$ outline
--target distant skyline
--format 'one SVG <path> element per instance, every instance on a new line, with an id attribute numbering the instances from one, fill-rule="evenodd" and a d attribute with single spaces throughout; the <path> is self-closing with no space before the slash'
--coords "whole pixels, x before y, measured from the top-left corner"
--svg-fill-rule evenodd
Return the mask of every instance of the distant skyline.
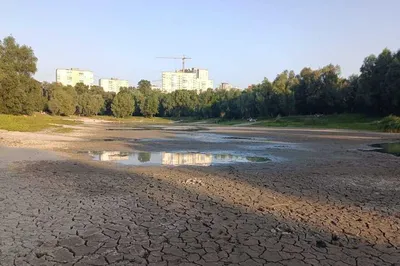
<path id="1" fill-rule="evenodd" d="M 160 1 L 91 1 L 40 1 L 15 0 L 2 3 L 2 14 L 0 18 L 0 39 L 10 35 L 14 36 L 18 43 L 31 46 L 38 58 L 38 71 L 35 77 L 41 81 L 54 82 L 56 68 L 78 68 L 92 70 L 95 75 L 95 84 L 101 78 L 116 78 L 128 80 L 131 85 L 136 85 L 141 78 L 154 82 L 161 80 L 161 72 L 181 68 L 181 61 L 155 58 L 161 56 L 178 56 L 185 55 L 193 59 L 186 61 L 186 68 L 196 67 L 208 69 L 216 87 L 223 81 L 243 88 L 261 81 L 266 77 L 272 80 L 285 69 L 293 70 L 297 73 L 304 67 L 318 68 L 331 63 L 340 66 L 345 77 L 358 72 L 364 58 L 371 54 L 378 54 L 386 47 L 395 51 L 400 49 L 400 15 L 400 0 L 339 0 L 331 1 L 309 0 L 302 1 L 222 0 L 185 1 L 181 0 Z"/>

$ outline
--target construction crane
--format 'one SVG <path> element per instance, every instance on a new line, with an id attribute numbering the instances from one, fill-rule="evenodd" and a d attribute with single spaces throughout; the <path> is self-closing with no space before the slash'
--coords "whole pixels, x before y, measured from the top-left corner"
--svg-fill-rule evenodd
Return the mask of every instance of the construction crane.
<path id="1" fill-rule="evenodd" d="M 185 60 L 189 59 L 193 59 L 189 57 L 187 57 L 184 55 L 181 57 L 158 57 L 156 58 L 163 59 L 178 59 L 182 60 L 182 72 L 186 71 L 185 70 Z"/>

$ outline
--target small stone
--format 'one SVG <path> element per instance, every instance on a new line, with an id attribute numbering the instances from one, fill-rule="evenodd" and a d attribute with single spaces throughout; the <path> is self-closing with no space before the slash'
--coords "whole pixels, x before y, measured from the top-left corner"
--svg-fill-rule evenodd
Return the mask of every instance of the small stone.
<path id="1" fill-rule="evenodd" d="M 332 241 L 338 241 L 339 239 L 338 235 L 334 234 L 332 234 Z"/>
<path id="2" fill-rule="evenodd" d="M 319 248 L 326 248 L 327 246 L 327 245 L 324 241 L 320 240 L 317 240 L 316 242 L 316 246 Z"/>

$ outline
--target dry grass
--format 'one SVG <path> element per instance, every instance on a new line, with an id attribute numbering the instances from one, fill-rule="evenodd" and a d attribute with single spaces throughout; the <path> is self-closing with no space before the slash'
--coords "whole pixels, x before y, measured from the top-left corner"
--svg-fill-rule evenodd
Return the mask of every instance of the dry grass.
<path id="1" fill-rule="evenodd" d="M 46 115 L 47 114 L 35 114 L 31 116 L 24 116 L 8 115 L 0 114 L 0 129 L 11 131 L 30 132 L 36 132 L 41 131 L 45 129 L 53 127 L 57 127 L 57 125 L 75 125 L 81 123 L 81 122 L 75 120 L 71 120 L 63 117 Z"/>

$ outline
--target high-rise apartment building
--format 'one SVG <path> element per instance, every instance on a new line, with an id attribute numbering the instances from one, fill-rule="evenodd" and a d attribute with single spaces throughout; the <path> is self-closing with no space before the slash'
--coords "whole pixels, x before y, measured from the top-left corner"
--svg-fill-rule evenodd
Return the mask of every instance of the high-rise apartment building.
<path id="1" fill-rule="evenodd" d="M 183 70 L 172 72 L 162 72 L 162 90 L 168 92 L 172 92 L 172 91 L 184 89 L 189 90 L 196 90 L 201 91 L 206 90 L 209 88 L 213 88 L 213 81 L 209 79 L 208 70 L 202 69 L 197 69 L 191 68 L 193 69 L 189 69 L 182 71 Z"/>
<path id="2" fill-rule="evenodd" d="M 93 72 L 86 70 L 81 70 L 77 68 L 71 68 L 69 69 L 56 69 L 56 82 L 60 83 L 66 86 L 69 85 L 74 86 L 78 83 L 82 83 L 89 86 L 93 85 L 94 80 L 94 76 Z"/>
<path id="3" fill-rule="evenodd" d="M 114 78 L 109 78 L 111 79 L 100 79 L 99 82 L 99 86 L 100 86 L 107 92 L 113 92 L 117 93 L 119 92 L 121 88 L 126 87 L 126 88 L 129 87 L 129 82 L 126 80 L 122 80 Z"/>

